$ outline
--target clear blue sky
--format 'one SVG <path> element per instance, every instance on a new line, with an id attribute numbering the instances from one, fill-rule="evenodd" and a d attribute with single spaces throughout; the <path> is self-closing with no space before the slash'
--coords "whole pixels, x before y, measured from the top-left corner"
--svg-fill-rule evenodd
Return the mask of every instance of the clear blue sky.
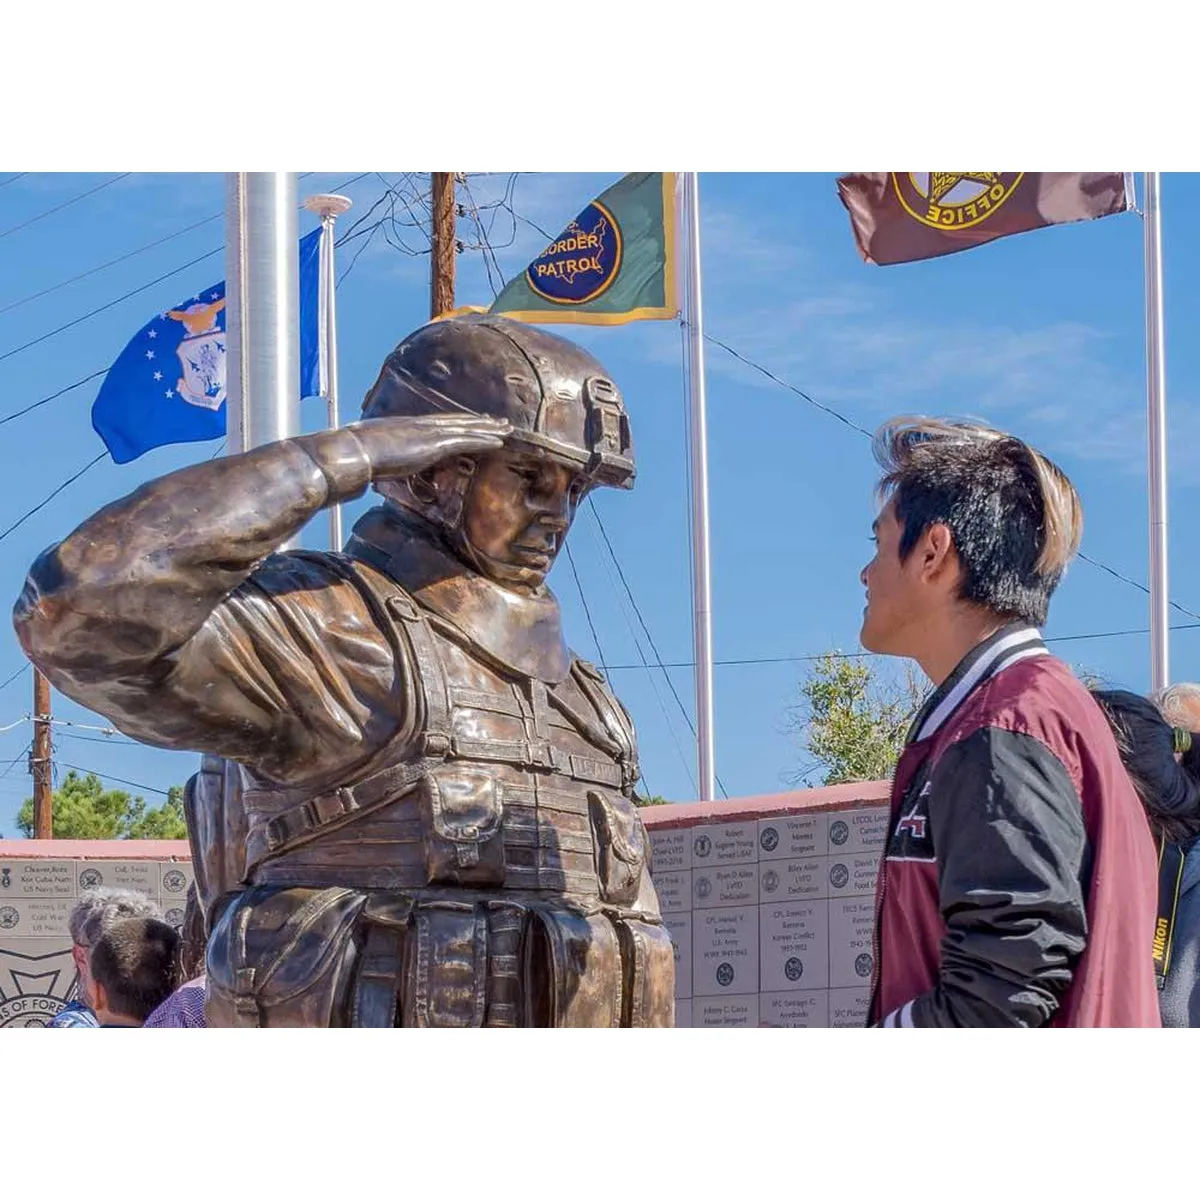
<path id="1" fill-rule="evenodd" d="M 1015 237 L 940 260 L 887 268 L 867 267 L 858 256 L 830 174 L 708 174 L 701 177 L 706 332 L 866 429 L 899 411 L 982 416 L 1034 442 L 1068 470 L 1084 498 L 1084 552 L 1141 582 L 1147 579 L 1141 223 L 1133 214 Z M 715 650 L 717 659 L 791 658 L 856 647 L 875 473 L 865 437 L 711 345 L 707 349 Z M 34 173 L 0 187 L 0 418 L 109 365 L 145 320 L 224 276 L 221 175 L 134 174 L 23 228 L 17 227 L 113 176 Z M 563 330 L 596 352 L 623 388 L 633 419 L 640 473 L 633 493 L 599 492 L 596 505 L 657 649 L 667 664 L 692 660 L 687 471 L 680 330 L 669 321 L 607 329 Z M 1193 290 L 1200 240 L 1186 215 L 1200 204 L 1199 177 L 1171 174 L 1163 180 L 1173 600 L 1200 613 L 1200 581 L 1189 524 L 1200 435 Z M 675 801 L 694 795 L 692 738 L 660 671 L 643 671 L 637 644 L 654 661 L 590 513 L 585 507 L 570 542 L 611 678 L 637 720 L 647 786 Z M 401 231 L 413 249 L 428 244 L 418 230 L 379 229 L 339 291 L 342 419 L 351 421 L 385 354 L 428 313 L 428 256 L 407 254 L 384 237 Z M 784 726 L 806 664 L 794 661 L 716 668 L 717 769 L 731 796 L 776 791 L 806 760 Z M 1059 591 L 1046 632 L 1051 637 L 1114 634 L 1057 644 L 1067 661 L 1133 689 L 1148 687 L 1146 635 L 1147 612 L 1145 593 L 1079 561 Z M 103 449 L 88 420 L 98 378 L 3 426 L 2 530 Z M 217 443 L 163 448 L 120 468 L 105 459 L 0 542 L 0 588 L 7 611 L 34 556 L 95 509 L 150 478 L 211 455 Z M 542 238 L 528 221 L 554 233 L 616 175 L 526 174 L 512 188 L 515 224 L 503 209 L 486 210 L 499 271 L 507 279 L 539 251 Z M 55 716 L 78 724 L 56 729 L 56 760 L 138 783 L 149 800 L 195 770 L 196 756 L 157 751 L 77 727 L 107 723 L 56 695 Z M 30 788 L 23 757 L 32 731 L 25 722 L 0 735 L 0 834 L 13 837 L 15 812 Z M 566 558 L 551 576 L 576 650 L 598 657 Z M 481 253 L 470 248 L 459 260 L 459 302 L 486 304 L 492 297 Z M 1171 640 L 1174 678 L 1200 676 L 1198 632 L 1181 629 Z M 0 691 L 0 727 L 19 720 L 32 706 L 28 672 Z M 38 299 L 25 298 L 210 216 L 218 218 Z M 215 254 L 24 350 L 18 348 L 215 249 Z M 345 228 L 385 192 L 373 174 L 345 189 L 355 202 Z M 504 196 L 509 175 L 471 176 L 471 198 L 482 207 Z M 19 670 L 23 660 L 7 619 L 0 637 L 0 683 Z M 693 710 L 693 671 L 682 665 L 669 674 L 690 715 Z M 300 194 L 331 188 L 354 173 L 310 175 Z M 322 426 L 321 405 L 313 401 L 303 417 L 306 430 Z M 320 547 L 327 527 L 319 518 L 304 540 Z M 465 242 L 477 240 L 471 219 L 461 225 Z M 359 241 L 339 254 L 345 270 Z"/>

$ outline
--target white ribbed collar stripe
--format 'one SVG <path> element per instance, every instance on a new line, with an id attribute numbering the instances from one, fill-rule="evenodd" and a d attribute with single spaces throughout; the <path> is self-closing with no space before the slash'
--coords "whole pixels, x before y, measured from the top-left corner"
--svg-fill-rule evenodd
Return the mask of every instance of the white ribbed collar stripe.
<path id="1" fill-rule="evenodd" d="M 983 651 L 976 660 L 923 721 L 913 741 L 926 739 L 938 730 L 981 681 L 1017 660 L 1049 654 L 1042 642 L 1040 631 L 1031 627 L 1022 627 L 1000 637 Z"/>

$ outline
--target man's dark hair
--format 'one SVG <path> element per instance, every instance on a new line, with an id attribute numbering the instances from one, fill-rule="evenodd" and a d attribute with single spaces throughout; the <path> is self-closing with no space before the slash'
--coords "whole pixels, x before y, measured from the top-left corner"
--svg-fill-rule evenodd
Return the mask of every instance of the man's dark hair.
<path id="1" fill-rule="evenodd" d="M 118 922 L 105 931 L 92 948 L 90 962 L 93 980 L 104 988 L 108 998 L 108 1007 L 117 1014 L 143 1021 L 172 993 L 177 982 L 179 935 L 169 924 L 153 918 L 132 918 Z"/>
<path id="2" fill-rule="evenodd" d="M 931 524 L 944 524 L 949 530 L 963 570 L 960 598 L 983 606 L 999 615 L 1040 625 L 1046 620 L 1049 601 L 1067 565 L 1077 551 L 1082 530 L 1082 512 L 1078 497 L 1067 476 L 1054 464 L 1020 440 L 982 425 L 925 418 L 898 418 L 884 425 L 875 437 L 874 451 L 884 473 L 878 490 L 882 499 L 893 501 L 896 518 L 903 528 L 898 554 L 903 562 Z"/>
<path id="3" fill-rule="evenodd" d="M 1091 694 L 1108 718 L 1124 766 L 1144 807 L 1154 835 L 1179 844 L 1189 844 L 1200 835 L 1200 738 L 1193 737 L 1189 731 L 1172 725 L 1163 708 L 1170 712 L 1173 688 L 1152 700 L 1124 690 L 1093 689 Z M 1180 763 L 1175 762 L 1176 749 L 1183 750 Z M 1190 688 L 1196 685 L 1183 684 L 1176 688 Z"/>

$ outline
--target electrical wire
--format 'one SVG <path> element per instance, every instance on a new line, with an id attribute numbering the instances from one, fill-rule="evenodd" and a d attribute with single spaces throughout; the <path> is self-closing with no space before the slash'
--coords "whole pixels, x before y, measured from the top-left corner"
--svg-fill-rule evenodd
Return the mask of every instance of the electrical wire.
<path id="1" fill-rule="evenodd" d="M 0 233 L 0 240 L 24 229 L 129 177 L 132 172 L 124 172 L 90 189 L 52 207 Z"/>
<path id="2" fill-rule="evenodd" d="M 108 456 L 107 448 L 99 454 L 83 467 L 58 486 L 40 502 L 26 512 L 0 534 L 0 542 L 6 538 L 27 520 L 43 508 L 67 487 L 72 484 L 104 458 Z"/>

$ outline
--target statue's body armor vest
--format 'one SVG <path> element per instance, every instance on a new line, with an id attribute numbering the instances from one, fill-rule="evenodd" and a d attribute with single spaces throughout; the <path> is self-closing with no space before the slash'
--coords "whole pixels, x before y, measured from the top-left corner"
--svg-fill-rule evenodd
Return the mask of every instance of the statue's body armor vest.
<path id="1" fill-rule="evenodd" d="M 360 589 L 392 642 L 398 664 L 410 664 L 411 727 L 343 785 L 319 790 L 281 787 L 248 774 L 242 804 L 246 891 L 224 909 L 209 949 L 210 1014 L 226 1023 L 311 1024 L 497 1024 L 671 1024 L 674 957 L 648 873 L 647 838 L 630 796 L 638 774 L 632 727 L 597 671 L 577 658 L 560 684 L 516 674 L 378 570 L 342 556 L 321 556 Z M 263 959 L 292 954 L 312 959 L 311 970 L 292 969 L 289 999 L 263 990 Z M 272 980 L 290 972 L 272 962 Z"/>

